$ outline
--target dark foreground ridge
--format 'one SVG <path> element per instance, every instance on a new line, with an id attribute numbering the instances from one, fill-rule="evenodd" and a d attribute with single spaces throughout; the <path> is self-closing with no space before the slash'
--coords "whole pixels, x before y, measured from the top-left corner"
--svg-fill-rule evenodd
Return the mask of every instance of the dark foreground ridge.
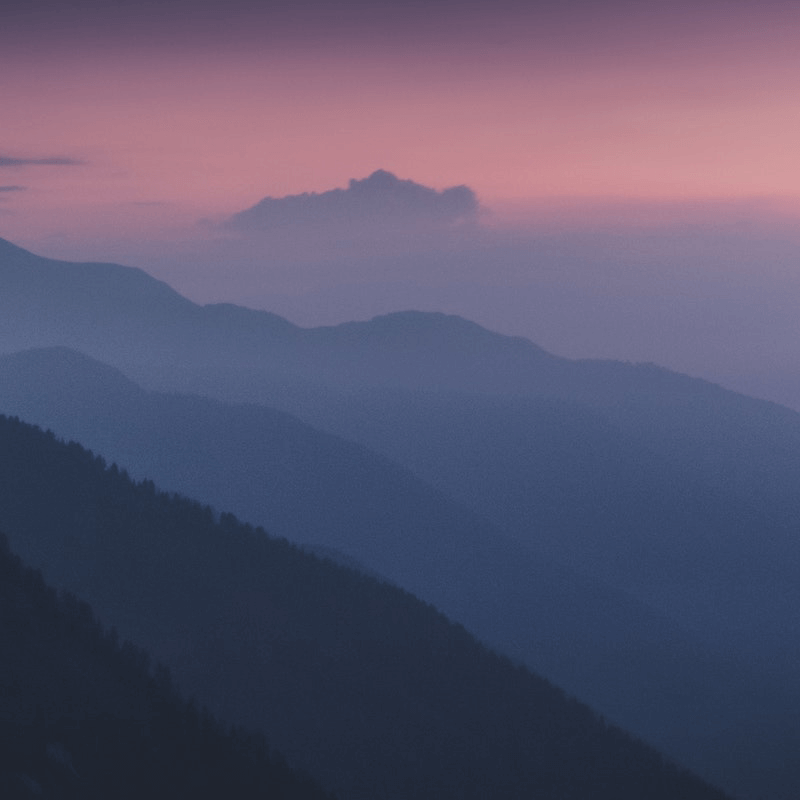
<path id="1" fill-rule="evenodd" d="M 6 800 L 40 797 L 91 800 L 150 798 L 166 800 L 183 797 L 208 798 L 322 800 L 330 797 L 309 780 L 290 770 L 279 756 L 270 754 L 264 737 L 239 729 L 227 730 L 204 709 L 182 699 L 173 685 L 169 671 L 159 664 L 150 670 L 148 653 L 126 642 L 121 644 L 115 631 L 105 631 L 88 605 L 69 593 L 58 593 L 44 583 L 40 572 L 27 568 L 9 550 L 7 538 L 0 532 L 0 628 L 3 644 L 0 654 L 0 795 Z"/>
<path id="2" fill-rule="evenodd" d="M 43 571 L 46 581 L 88 600 L 102 620 L 167 664 L 181 690 L 195 696 L 228 722 L 258 727 L 279 752 L 345 798 L 609 798 L 722 799 L 724 795 L 667 763 L 656 752 L 615 728 L 546 682 L 490 652 L 459 627 L 403 591 L 303 553 L 295 547 L 198 504 L 159 492 L 150 482 L 137 483 L 76 444 L 66 444 L 16 419 L 0 418 L 0 525 L 24 560 Z"/>

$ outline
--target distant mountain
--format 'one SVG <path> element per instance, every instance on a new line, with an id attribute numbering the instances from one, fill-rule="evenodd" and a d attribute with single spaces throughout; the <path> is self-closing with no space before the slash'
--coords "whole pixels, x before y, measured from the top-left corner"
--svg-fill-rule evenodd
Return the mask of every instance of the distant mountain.
<path id="1" fill-rule="evenodd" d="M 0 416 L 0 523 L 25 559 L 43 570 L 47 581 L 85 596 L 102 618 L 171 667 L 179 686 L 206 702 L 226 720 L 255 725 L 289 758 L 346 798 L 530 798 L 723 798 L 722 794 L 667 764 L 658 756 L 542 680 L 496 656 L 435 611 L 404 592 L 316 558 L 222 514 L 218 522 L 209 508 L 159 492 L 151 482 L 136 484 L 77 445 L 67 445 L 21 422 Z"/>
<path id="2" fill-rule="evenodd" d="M 345 390 L 373 387 L 477 392 L 483 394 L 534 394 L 597 403 L 613 403 L 637 393 L 660 397 L 665 392 L 691 395 L 711 385 L 662 370 L 613 362 L 575 362 L 553 356 L 524 339 L 496 334 L 460 318 L 433 313 L 401 312 L 362 322 L 312 329 L 299 328 L 275 315 L 224 304 L 199 307 L 140 270 L 111 264 L 78 264 L 41 258 L 0 239 L 0 353 L 36 347 L 66 346 L 118 367 L 144 387 L 171 390 L 204 390 L 226 399 L 257 400 L 278 389 L 328 386 Z"/>
<path id="3" fill-rule="evenodd" d="M 127 375 L 148 388 L 173 390 L 202 389 L 234 399 L 259 400 L 265 392 L 288 387 L 331 386 L 343 389 L 377 386 L 498 393 L 513 392 L 563 393 L 591 378 L 583 392 L 603 390 L 607 373 L 622 375 L 631 388 L 650 383 L 651 375 L 613 365 L 576 370 L 575 363 L 553 357 L 526 340 L 498 335 L 457 317 L 409 312 L 388 315 L 366 323 L 350 323 L 330 328 L 302 329 L 272 314 L 224 304 L 199 307 L 140 270 L 111 264 L 78 264 L 41 258 L 0 239 L 0 353 L 36 347 L 66 346 L 123 369 Z"/>
<path id="4" fill-rule="evenodd" d="M 217 720 L 179 697 L 164 666 L 150 670 L 147 653 L 105 631 L 88 606 L 72 594 L 58 594 L 43 582 L 41 574 L 25 567 L 9 550 L 6 537 L 0 533 L 0 615 L 3 645 L 0 651 L 0 794 L 7 800 L 36 797 L 95 799 L 202 797 L 261 798 L 273 797 L 320 800 L 328 796 L 309 781 L 291 772 L 282 760 L 269 754 L 263 738 L 240 730 L 228 732 Z"/>
<path id="5" fill-rule="evenodd" d="M 458 186 L 439 191 L 408 180 L 402 180 L 386 170 L 378 170 L 362 180 L 352 179 L 346 189 L 335 189 L 320 193 L 306 193 L 277 198 L 266 197 L 254 206 L 233 215 L 227 222 L 227 227 L 244 231 L 270 231 L 293 226 L 317 228 L 331 226 L 348 229 L 358 226 L 417 224 L 421 223 L 449 224 L 474 217 L 479 207 L 474 193 L 467 186 Z"/>

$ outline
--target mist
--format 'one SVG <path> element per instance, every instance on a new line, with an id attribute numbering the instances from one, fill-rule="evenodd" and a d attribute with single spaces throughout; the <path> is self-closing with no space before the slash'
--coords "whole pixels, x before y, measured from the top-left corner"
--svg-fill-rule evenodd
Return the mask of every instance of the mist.
<path id="1" fill-rule="evenodd" d="M 90 236 L 34 242 L 37 252 L 58 258 L 111 261 L 141 267 L 197 303 L 229 302 L 274 312 L 302 326 L 330 325 L 412 308 L 461 315 L 501 333 L 524 336 L 557 355 L 575 358 L 605 358 L 654 363 L 716 382 L 728 388 L 800 409 L 800 380 L 795 371 L 800 339 L 795 310 L 800 300 L 800 277 L 796 270 L 800 245 L 792 206 L 764 198 L 726 202 L 674 202 L 560 199 L 487 207 L 466 187 L 456 187 L 462 195 L 447 194 L 392 177 L 365 205 L 352 202 L 353 187 L 368 181 L 351 181 L 350 189 L 268 199 L 270 214 L 253 215 L 264 203 L 228 215 L 189 222 L 183 216 L 170 225 L 170 209 L 160 207 L 128 209 L 132 232 L 108 226 Z"/>

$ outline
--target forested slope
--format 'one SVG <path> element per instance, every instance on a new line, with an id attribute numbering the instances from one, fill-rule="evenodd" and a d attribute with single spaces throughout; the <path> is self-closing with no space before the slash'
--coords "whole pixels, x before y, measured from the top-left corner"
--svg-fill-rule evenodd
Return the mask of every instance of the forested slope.
<path id="1" fill-rule="evenodd" d="M 286 757 L 347 798 L 451 797 L 711 798 L 723 795 L 663 762 L 662 758 L 544 681 L 494 655 L 430 607 L 402 591 L 315 558 L 224 515 L 218 522 L 209 508 L 159 492 L 151 483 L 136 484 L 86 451 L 13 419 L 1 418 L 0 429 L 0 522 L 14 547 L 53 584 L 81 594 L 104 620 L 170 666 L 180 687 L 205 702 L 225 720 L 257 726 Z"/>
<path id="2" fill-rule="evenodd" d="M 106 631 L 86 604 L 71 594 L 59 593 L 45 584 L 40 573 L 24 566 L 9 550 L 6 537 L 0 533 L 0 795 L 8 800 L 36 797 L 93 800 L 112 798 L 236 798 L 242 800 L 322 800 L 328 796 L 308 779 L 291 772 L 280 757 L 269 753 L 264 737 L 241 730 L 229 730 L 204 710 L 180 697 L 163 665 L 150 665 L 147 653 L 127 642 L 121 644 L 115 631 Z"/>

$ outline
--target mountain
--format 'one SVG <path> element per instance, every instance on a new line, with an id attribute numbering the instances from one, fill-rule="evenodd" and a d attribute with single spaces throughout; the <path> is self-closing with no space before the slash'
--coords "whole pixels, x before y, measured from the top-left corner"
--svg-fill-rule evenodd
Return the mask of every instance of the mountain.
<path id="1" fill-rule="evenodd" d="M 384 577 L 439 608 L 485 642 L 533 668 L 679 760 L 729 783 L 737 771 L 729 762 L 706 754 L 716 751 L 723 730 L 734 731 L 756 724 L 752 708 L 744 712 L 740 697 L 751 691 L 753 679 L 712 656 L 700 641 L 632 597 L 587 578 L 505 537 L 493 526 L 403 468 L 350 441 L 318 431 L 287 414 L 261 406 L 234 406 L 195 396 L 146 392 L 114 369 L 69 350 L 54 348 L 0 356 L 0 411 L 49 428 L 64 439 L 77 441 L 127 470 L 136 480 L 151 479 L 162 487 L 202 501 L 321 553 L 333 547 L 333 556 Z M 758 741 L 770 739 L 765 730 Z"/>
<path id="2" fill-rule="evenodd" d="M 490 392 L 530 390 L 530 359 L 535 357 L 539 370 L 561 374 L 570 362 L 555 358 L 527 341 L 491 334 L 473 323 L 439 314 L 400 313 L 366 323 L 352 323 L 331 328 L 302 329 L 272 314 L 224 304 L 199 307 L 140 270 L 112 264 L 80 264 L 41 258 L 0 239 L 0 353 L 47 346 L 68 346 L 117 367 L 145 387 L 178 390 L 202 389 L 252 400 L 275 387 L 332 385 L 343 389 L 364 386 L 465 389 L 484 384 Z"/>
<path id="3" fill-rule="evenodd" d="M 435 313 L 401 312 L 362 322 L 312 329 L 299 328 L 275 315 L 224 304 L 199 307 L 140 270 L 111 264 L 80 264 L 41 258 L 0 239 L 0 353 L 47 346 L 67 346 L 117 367 L 145 387 L 172 390 L 203 389 L 227 399 L 256 400 L 277 389 L 330 387 L 343 390 L 377 387 L 503 395 L 532 394 L 606 405 L 636 394 L 654 395 L 703 393 L 709 385 L 663 370 L 614 362 L 572 361 L 551 355 L 525 339 L 492 333 L 467 320 Z"/>
<path id="4" fill-rule="evenodd" d="M 526 340 L 498 335 L 460 318 L 410 312 L 327 328 L 301 329 L 270 314 L 228 306 L 197 307 L 175 296 L 164 306 L 165 286 L 136 272 L 137 292 L 127 307 L 108 289 L 118 314 L 108 324 L 86 324 L 106 301 L 96 294 L 64 293 L 62 283 L 81 285 L 100 267 L 47 261 L 6 246 L 0 249 L 0 319 L 14 320 L 0 331 L 0 350 L 19 350 L 26 344 L 70 346 L 113 365 L 147 389 L 201 393 L 221 400 L 278 406 L 320 429 L 356 440 L 407 468 L 516 539 L 528 552 L 590 577 L 649 606 L 679 629 L 688 629 L 718 658 L 753 672 L 759 690 L 740 693 L 736 710 L 782 733 L 764 738 L 770 796 L 795 797 L 800 789 L 800 776 L 780 744 L 795 747 L 800 740 L 795 667 L 800 650 L 799 546 L 797 540 L 800 417 L 787 409 L 736 395 L 711 384 L 649 365 L 560 359 Z M 754 764 L 766 764 L 735 746 L 713 746 L 699 757 L 707 763 L 724 761 L 745 793 L 758 797 L 765 777 Z M 683 730 L 661 731 L 679 746 Z M 125 268 L 106 266 L 109 282 Z M 58 325 L 51 321 L 48 303 L 58 308 Z M 576 657 L 558 665 L 567 675 Z M 558 581 L 551 581 L 541 594 L 549 597 Z M 721 722 L 720 731 L 742 730 Z M 759 737 L 745 737 L 754 748 Z"/>
<path id="5" fill-rule="evenodd" d="M 800 500 L 794 488 L 800 480 L 800 416 L 784 409 L 703 386 L 694 396 L 635 395 L 617 405 L 590 404 L 538 396 L 492 396 L 376 389 L 293 403 L 294 412 L 318 426 L 361 443 L 389 457 L 486 518 L 531 549 L 627 591 L 706 636 L 737 642 L 737 655 L 790 676 L 799 651 L 797 638 L 785 633 L 798 627 L 800 551 L 795 536 Z M 763 651 L 768 637 L 773 637 L 769 653 Z"/>
<path id="6" fill-rule="evenodd" d="M 231 334 L 237 339 L 240 347 L 250 348 L 259 347 L 265 335 L 279 340 L 294 332 L 294 326 L 278 317 L 225 307 L 200 308 L 141 270 L 112 264 L 74 264 L 41 258 L 0 239 L 0 352 L 11 352 L 32 347 L 62 345 L 76 348 L 115 365 L 120 357 L 131 375 L 142 374 L 168 381 L 170 374 L 194 375 L 204 359 L 204 353 L 217 351 L 222 362 L 230 354 Z M 172 343 L 166 350 L 162 348 L 165 341 Z"/>
<path id="7" fill-rule="evenodd" d="M 176 797 L 287 798 L 318 800 L 329 797 L 307 779 L 291 772 L 280 758 L 269 754 L 262 737 L 240 730 L 228 731 L 206 711 L 182 700 L 171 683 L 169 672 L 159 664 L 151 672 L 147 653 L 104 630 L 87 605 L 71 594 L 60 594 L 45 584 L 40 573 L 25 567 L 9 550 L 7 538 L 0 533 L 0 628 L 3 638 L 0 662 L 0 791 L 7 800 L 36 797 L 83 798 L 172 798 Z"/>
<path id="8" fill-rule="evenodd" d="M 491 333 L 468 321 L 443 315 L 408 312 L 388 315 L 366 323 L 350 323 L 330 328 L 302 329 L 272 314 L 224 304 L 199 307 L 140 270 L 111 264 L 78 264 L 41 258 L 0 239 L 0 353 L 37 347 L 60 346 L 72 348 L 117 367 L 145 387 L 172 390 L 201 390 L 231 399 L 256 400 L 277 388 L 330 386 L 346 390 L 368 386 L 503 393 L 571 391 L 578 384 L 584 393 L 603 393 L 608 375 L 621 373 L 630 387 L 648 386 L 650 375 L 615 365 L 576 369 L 575 363 L 552 356 L 526 340 Z"/>
<path id="9" fill-rule="evenodd" d="M 107 623 L 167 664 L 179 685 L 227 721 L 259 728 L 288 759 L 346 798 L 462 797 L 723 798 L 722 794 L 664 762 L 659 755 L 607 723 L 545 681 L 491 653 L 433 609 L 400 590 L 312 556 L 224 514 L 217 519 L 210 508 L 158 491 L 151 482 L 137 483 L 74 443 L 67 445 L 33 427 L 3 416 L 0 421 L 0 520 L 13 547 L 53 585 L 81 594 Z"/>

